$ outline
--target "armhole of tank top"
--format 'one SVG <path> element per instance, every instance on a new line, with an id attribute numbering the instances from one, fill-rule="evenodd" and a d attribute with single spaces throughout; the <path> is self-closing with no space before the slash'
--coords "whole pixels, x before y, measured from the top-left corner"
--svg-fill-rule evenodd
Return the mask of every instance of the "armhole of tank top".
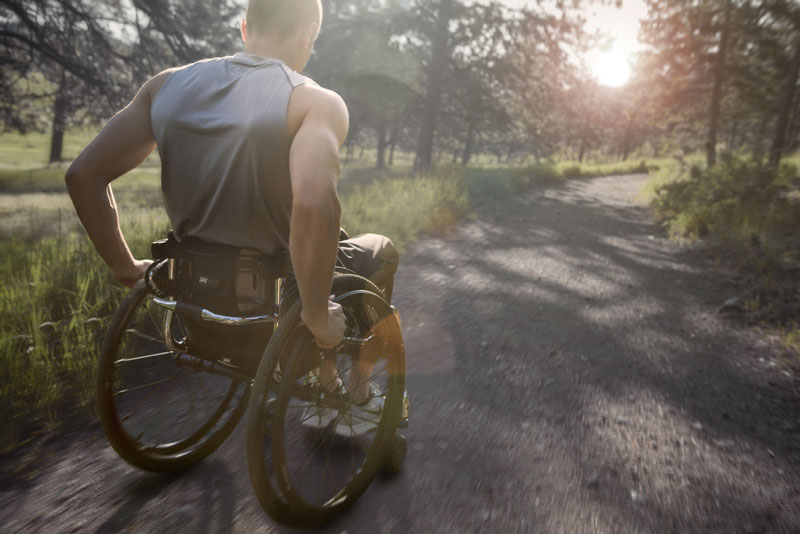
<path id="1" fill-rule="evenodd" d="M 153 97 L 151 105 L 151 110 L 153 105 L 154 105 L 157 99 L 161 94 L 173 78 L 175 74 L 179 72 L 184 69 L 177 69 L 169 73 L 165 80 L 157 92 Z"/>
<path id="2" fill-rule="evenodd" d="M 289 92 L 289 96 L 286 101 L 284 115 L 284 126 L 290 145 L 293 140 L 293 136 L 289 124 L 288 112 L 292 94 L 296 88 L 305 85 L 318 85 L 311 78 L 290 71 L 289 66 L 281 65 L 281 69 L 291 87 L 291 91 Z M 297 82 L 292 79 L 294 75 L 301 79 Z"/>

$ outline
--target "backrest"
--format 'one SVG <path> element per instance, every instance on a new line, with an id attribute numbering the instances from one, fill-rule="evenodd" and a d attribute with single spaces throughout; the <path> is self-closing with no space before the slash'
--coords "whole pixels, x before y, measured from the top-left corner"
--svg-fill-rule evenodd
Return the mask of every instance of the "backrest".
<path id="1" fill-rule="evenodd" d="M 187 238 L 179 243 L 171 232 L 167 239 L 153 244 L 153 254 L 156 259 L 170 259 L 174 261 L 172 292 L 176 300 L 210 310 L 217 314 L 238 317 L 278 313 L 276 298 L 279 280 L 285 277 L 288 267 L 288 254 L 266 255 L 257 251 L 208 242 L 195 238 Z M 274 325 L 269 323 L 245 325 L 226 325 L 207 322 L 179 312 L 178 317 L 186 339 L 185 343 L 190 354 L 236 367 L 249 374 L 254 374 L 261 356 L 273 332 Z"/>

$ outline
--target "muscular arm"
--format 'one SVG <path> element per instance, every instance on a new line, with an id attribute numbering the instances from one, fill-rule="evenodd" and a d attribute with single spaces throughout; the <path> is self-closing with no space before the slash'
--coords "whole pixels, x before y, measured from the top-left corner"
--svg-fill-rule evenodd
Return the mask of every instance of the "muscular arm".
<path id="1" fill-rule="evenodd" d="M 117 281 L 129 286 L 133 285 L 147 267 L 147 262 L 137 261 L 133 256 L 121 232 L 118 214 L 110 182 L 136 167 L 156 148 L 150 120 L 151 101 L 170 73 L 166 72 L 155 77 L 145 84 L 131 103 L 112 118 L 98 135 L 84 150 L 68 169 L 65 178 L 68 191 L 81 221 L 94 245 L 102 257 L 111 268 Z"/>
<path id="2" fill-rule="evenodd" d="M 300 115 L 300 121 L 290 149 L 290 170 L 293 198 L 290 232 L 290 253 L 303 307 L 303 319 L 314 332 L 314 327 L 328 322 L 328 299 L 336 258 L 340 225 L 340 206 L 336 188 L 340 170 L 338 152 L 347 134 L 348 118 L 346 106 L 338 95 L 315 86 L 301 86 L 293 91 L 289 112 L 290 128 Z"/>

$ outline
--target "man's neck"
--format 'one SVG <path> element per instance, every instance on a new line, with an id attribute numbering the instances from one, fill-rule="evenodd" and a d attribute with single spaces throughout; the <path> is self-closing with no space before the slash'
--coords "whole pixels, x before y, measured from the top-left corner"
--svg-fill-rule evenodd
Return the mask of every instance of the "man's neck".
<path id="1" fill-rule="evenodd" d="M 267 58 L 279 59 L 288 65 L 291 65 L 292 58 L 290 53 L 285 48 L 285 47 L 269 41 L 263 40 L 250 40 L 245 45 L 243 52 Z"/>

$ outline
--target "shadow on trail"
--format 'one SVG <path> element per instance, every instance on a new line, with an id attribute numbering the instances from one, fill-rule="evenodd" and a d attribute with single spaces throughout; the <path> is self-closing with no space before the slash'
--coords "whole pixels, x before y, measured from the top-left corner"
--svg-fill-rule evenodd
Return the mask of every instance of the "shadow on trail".
<path id="1" fill-rule="evenodd" d="M 401 534 L 415 531 L 413 518 L 410 512 L 411 497 L 408 476 L 404 471 L 392 476 L 386 475 L 379 475 L 371 486 L 353 506 L 346 512 L 327 525 L 313 531 L 324 534 L 359 533 Z M 275 532 L 282 534 L 295 534 L 312 531 L 299 529 L 294 529 L 274 524 Z"/>
<path id="2" fill-rule="evenodd" d="M 432 274 L 405 306 L 420 309 L 437 302 L 436 319 L 450 343 L 453 360 L 450 372 L 425 372 L 425 363 L 408 380 L 417 388 L 417 402 L 436 407 L 442 396 L 430 395 L 449 381 L 450 399 L 475 408 L 475 419 L 488 422 L 473 428 L 474 447 L 484 450 L 470 465 L 469 477 L 488 480 L 487 506 L 502 507 L 509 494 L 499 495 L 504 479 L 519 482 L 535 501 L 548 499 L 556 508 L 530 507 L 531 522 L 551 531 L 559 503 L 579 501 L 587 518 L 594 510 L 609 521 L 608 527 L 676 530 L 689 524 L 698 529 L 793 528 L 799 520 L 790 503 L 798 497 L 800 400 L 790 379 L 766 378 L 752 369 L 765 346 L 708 313 L 721 301 L 717 281 L 697 254 L 670 246 L 642 208 L 607 197 L 583 180 L 505 200 L 501 212 L 494 203 L 478 204 L 479 220 L 454 242 L 419 250 L 413 261 Z M 530 437 L 530 451 L 502 453 L 503 439 L 492 435 L 523 424 L 521 435 Z M 435 408 L 425 413 L 437 423 L 425 425 L 433 433 L 442 421 Z M 767 497 L 762 492 L 772 484 L 775 490 Z"/>
<path id="3" fill-rule="evenodd" d="M 114 513 L 97 528 L 96 534 L 111 534 L 126 531 L 149 515 L 160 516 L 156 523 L 160 532 L 225 533 L 232 532 L 235 519 L 235 487 L 233 475 L 224 462 L 214 458 L 210 458 L 186 471 L 172 474 L 149 474 L 138 471 L 131 472 L 125 482 L 129 487 L 122 489 L 121 503 Z M 169 494 L 184 493 L 183 505 L 166 509 L 162 504 Z"/>

